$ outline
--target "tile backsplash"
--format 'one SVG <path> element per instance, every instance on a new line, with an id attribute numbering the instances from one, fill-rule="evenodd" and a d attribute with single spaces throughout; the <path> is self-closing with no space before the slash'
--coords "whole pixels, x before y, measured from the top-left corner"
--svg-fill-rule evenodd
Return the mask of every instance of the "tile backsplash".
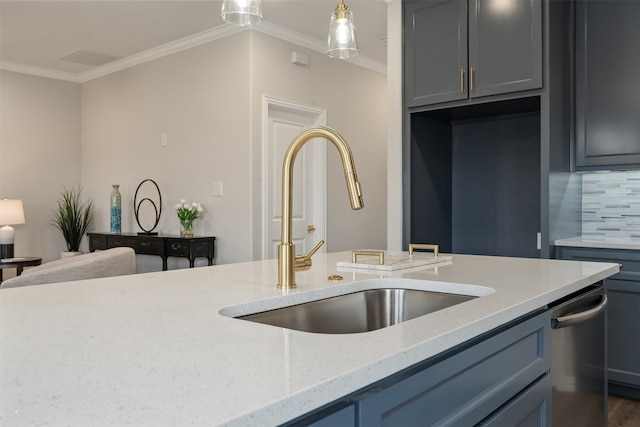
<path id="1" fill-rule="evenodd" d="M 640 239 L 640 171 L 623 172 L 589 173 L 582 174 L 582 236 L 597 237 L 611 237 Z"/>

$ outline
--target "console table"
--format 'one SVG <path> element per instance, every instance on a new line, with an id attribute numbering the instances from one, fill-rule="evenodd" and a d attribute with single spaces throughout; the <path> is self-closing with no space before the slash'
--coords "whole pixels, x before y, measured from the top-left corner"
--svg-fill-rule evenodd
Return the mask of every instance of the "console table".
<path id="1" fill-rule="evenodd" d="M 215 237 L 210 236 L 206 237 L 201 237 L 183 238 L 179 236 L 137 234 L 131 233 L 114 234 L 110 233 L 86 233 L 89 237 L 89 249 L 91 253 L 97 250 L 104 250 L 116 247 L 128 247 L 133 248 L 136 254 L 140 254 L 160 256 L 163 262 L 162 270 L 167 271 L 167 261 L 168 257 L 181 257 L 189 259 L 190 268 L 193 268 L 195 259 L 199 257 L 203 257 L 207 258 L 209 266 L 213 265 L 213 261 L 215 254 L 214 245 Z"/>

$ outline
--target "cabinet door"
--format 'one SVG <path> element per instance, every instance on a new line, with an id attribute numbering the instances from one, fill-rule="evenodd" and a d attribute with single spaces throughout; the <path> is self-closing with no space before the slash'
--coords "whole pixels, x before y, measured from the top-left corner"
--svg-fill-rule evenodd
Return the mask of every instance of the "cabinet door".
<path id="1" fill-rule="evenodd" d="M 319 411 L 308 416 L 304 416 L 299 419 L 285 423 L 280 427 L 356 427 L 356 422 L 355 405 L 352 404 L 347 406 L 343 402 Z"/>
<path id="2" fill-rule="evenodd" d="M 576 1 L 576 169 L 627 168 L 631 165 L 640 166 L 640 86 L 638 82 L 638 71 L 640 67 L 640 51 L 637 44 L 640 39 L 640 1 L 615 0 L 599 1 Z"/>
<path id="3" fill-rule="evenodd" d="M 405 50 L 404 54 L 405 60 L 404 78 L 405 84 L 405 104 L 410 107 L 463 99 L 467 98 L 466 87 L 467 51 L 467 2 L 459 0 L 447 0 L 443 1 L 414 1 L 404 2 Z"/>
<path id="4" fill-rule="evenodd" d="M 614 279 L 607 279 L 606 284 L 609 303 L 608 316 L 608 380 L 640 388 L 640 317 L 638 313 L 640 306 L 640 282 Z"/>
<path id="5" fill-rule="evenodd" d="M 404 427 L 441 425 L 458 426 L 471 426 L 477 424 L 549 371 L 549 340 L 550 318 L 548 311 L 509 329 L 408 377 L 386 387 L 382 386 L 367 394 L 358 402 L 358 426 L 366 427 L 400 426 Z M 546 390 L 550 394 L 550 383 Z"/>
<path id="6" fill-rule="evenodd" d="M 479 423 L 478 427 L 488 427 L 511 426 L 515 427 L 534 426 L 542 427 L 551 425 L 551 404 L 552 399 L 550 374 L 546 374 L 535 383 L 511 401 L 506 404 L 485 421 Z"/>
<path id="7" fill-rule="evenodd" d="M 511 1 L 483 0 L 469 0 L 469 79 L 470 97 L 479 97 L 532 89 L 542 88 L 542 9 L 541 0 Z"/>

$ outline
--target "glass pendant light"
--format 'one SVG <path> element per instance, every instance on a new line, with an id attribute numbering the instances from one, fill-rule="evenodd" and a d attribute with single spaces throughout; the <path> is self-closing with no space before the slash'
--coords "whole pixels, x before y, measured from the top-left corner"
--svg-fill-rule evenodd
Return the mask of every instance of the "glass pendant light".
<path id="1" fill-rule="evenodd" d="M 328 39 L 328 48 L 326 53 L 331 57 L 344 59 L 358 55 L 358 48 L 354 22 L 352 13 L 348 6 L 344 4 L 344 0 L 340 0 L 340 2 L 331 14 L 331 18 Z"/>
<path id="2" fill-rule="evenodd" d="M 225 22 L 236 25 L 245 26 L 255 25 L 261 23 L 263 19 L 261 3 L 261 0 L 224 0 L 222 6 L 221 13 L 221 17 Z"/>

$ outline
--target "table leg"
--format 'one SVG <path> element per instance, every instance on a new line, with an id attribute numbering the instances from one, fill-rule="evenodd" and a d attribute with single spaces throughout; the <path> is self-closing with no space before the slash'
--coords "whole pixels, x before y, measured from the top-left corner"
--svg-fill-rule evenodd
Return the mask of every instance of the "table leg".
<path id="1" fill-rule="evenodd" d="M 17 276 L 20 276 L 22 274 L 24 267 L 20 266 L 18 266 L 17 269 Z"/>

